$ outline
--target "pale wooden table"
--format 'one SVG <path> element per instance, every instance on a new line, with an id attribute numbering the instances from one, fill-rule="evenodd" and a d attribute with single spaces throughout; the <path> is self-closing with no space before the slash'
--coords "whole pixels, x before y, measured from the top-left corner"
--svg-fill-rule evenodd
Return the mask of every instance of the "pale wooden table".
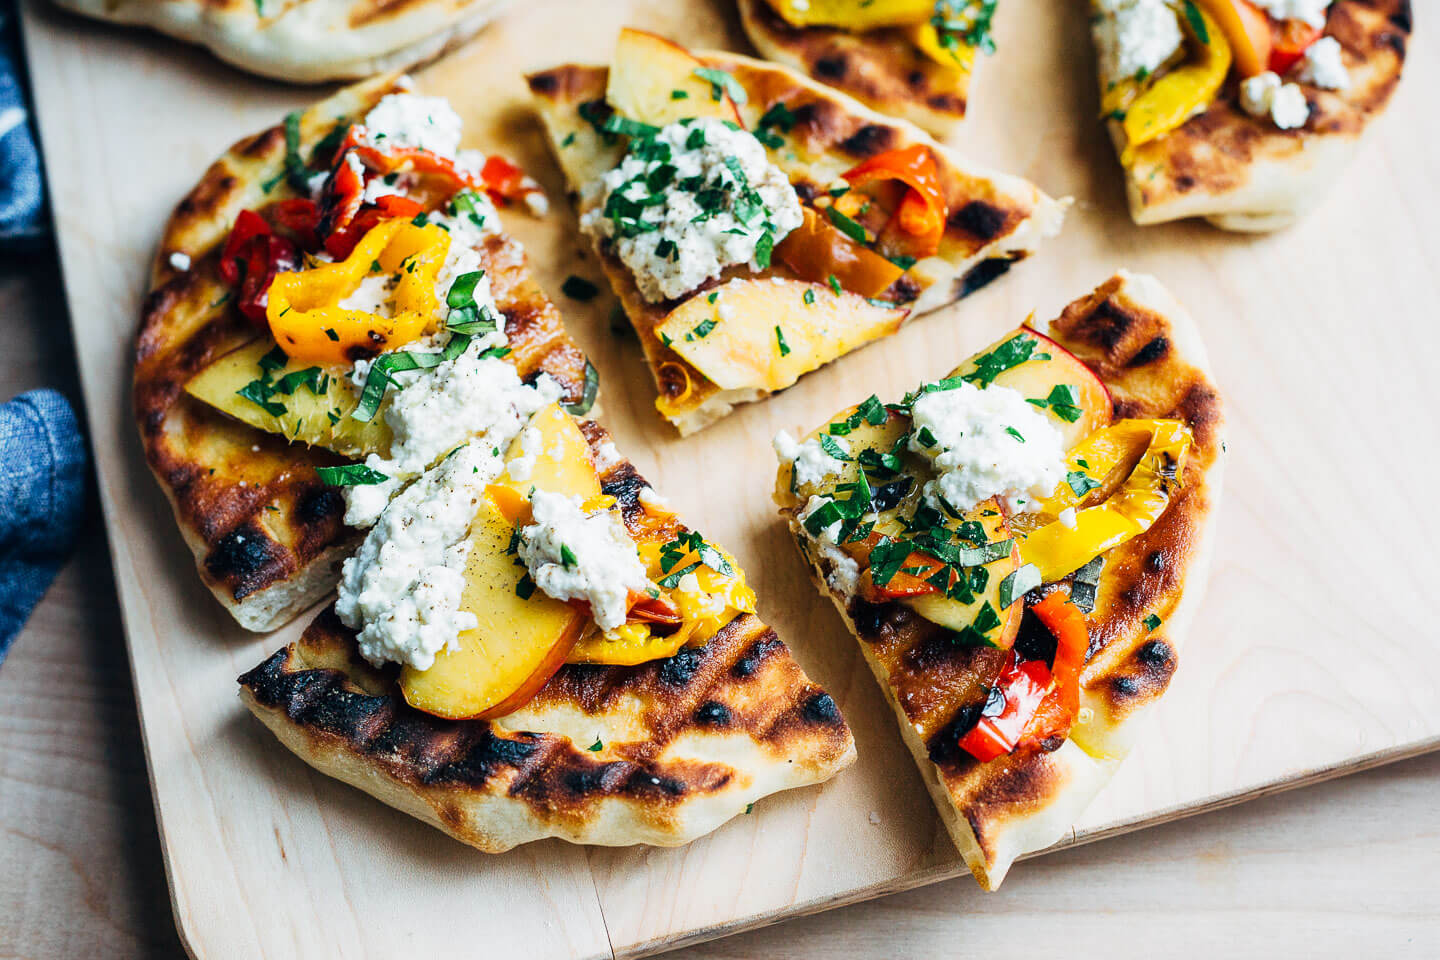
<path id="1" fill-rule="evenodd" d="M 1378 957 L 1440 957 L 1440 802 L 1440 753 L 1041 858 L 1019 866 L 998 895 L 979 894 L 968 877 L 707 944 L 688 953 L 708 958 L 1010 957 Z M 0 958 L 183 957 L 172 921 L 103 529 L 93 504 L 87 534 L 0 669 Z M 0 400 L 35 385 L 55 385 L 77 401 L 72 348 L 53 254 L 0 259 Z"/>

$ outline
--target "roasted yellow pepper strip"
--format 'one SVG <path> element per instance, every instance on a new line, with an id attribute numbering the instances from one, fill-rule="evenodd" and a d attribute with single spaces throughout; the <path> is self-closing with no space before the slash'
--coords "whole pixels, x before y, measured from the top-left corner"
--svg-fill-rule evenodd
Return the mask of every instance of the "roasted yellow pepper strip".
<path id="1" fill-rule="evenodd" d="M 770 0 L 771 5 L 782 19 L 795 26 L 834 26 L 858 32 L 885 27 L 906 25 L 928 20 L 935 12 L 935 0 L 807 0 Z"/>
<path id="2" fill-rule="evenodd" d="M 447 255 L 450 241 L 448 233 L 436 225 L 417 226 L 407 219 L 391 219 L 374 226 L 345 260 L 298 271 L 277 273 L 269 289 L 266 316 L 274 338 L 288 356 L 305 362 L 346 364 L 361 356 L 394 349 L 422 335 L 438 319 L 439 305 L 435 288 L 437 275 Z M 370 277 L 393 282 L 394 317 L 338 306 Z"/>
<path id="3" fill-rule="evenodd" d="M 1122 163 L 1128 166 L 1137 147 L 1157 139 L 1184 124 L 1189 118 L 1209 105 L 1216 97 L 1232 64 L 1232 52 L 1223 32 L 1213 17 L 1197 7 L 1191 7 L 1205 27 L 1203 36 L 1196 31 L 1191 34 L 1194 51 L 1189 61 L 1161 76 L 1130 104 L 1122 122 L 1127 143 L 1122 154 Z"/>
<path id="4" fill-rule="evenodd" d="M 1057 520 L 1031 533 L 1020 543 L 1021 562 L 1037 566 L 1043 583 L 1053 582 L 1069 574 L 1102 553 L 1149 529 L 1165 510 L 1176 487 L 1193 439 L 1189 428 L 1178 420 L 1124 420 L 1098 430 L 1069 453 L 1070 469 L 1101 478 L 1123 460 L 1127 450 L 1133 451 L 1136 440 L 1146 440 L 1145 450 L 1127 479 L 1102 503 L 1076 512 L 1071 526 Z M 1073 484 L 1067 479 L 1040 507 L 1040 512 L 1057 514 L 1078 504 L 1084 497 L 1086 484 Z"/>
<path id="5" fill-rule="evenodd" d="M 933 62 L 960 72 L 968 72 L 973 64 L 975 49 L 970 45 L 958 42 L 948 47 L 941 43 L 939 32 L 932 23 L 927 22 L 907 27 L 907 33 L 912 43 Z"/>
<path id="6" fill-rule="evenodd" d="M 649 624 L 642 621 L 629 621 L 607 634 L 593 633 L 583 638 L 570 653 L 567 662 L 618 665 L 633 665 L 672 656 L 684 646 L 703 644 L 739 615 L 755 611 L 755 597 L 733 557 L 716 547 L 734 572 L 727 576 L 702 565 L 692 571 L 700 589 L 695 593 L 672 587 L 667 594 L 680 610 L 683 619 L 678 629 L 665 636 L 654 635 Z M 652 578 L 658 580 L 664 576 L 660 567 L 661 543 L 645 542 L 638 546 L 641 559 Z M 680 560 L 672 569 L 683 569 L 700 558 L 693 554 Z"/>

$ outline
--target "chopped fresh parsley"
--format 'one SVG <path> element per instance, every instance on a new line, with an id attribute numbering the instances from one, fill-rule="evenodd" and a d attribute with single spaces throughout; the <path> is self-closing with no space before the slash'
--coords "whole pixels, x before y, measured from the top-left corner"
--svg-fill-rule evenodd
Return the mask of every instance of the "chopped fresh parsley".
<path id="1" fill-rule="evenodd" d="M 1067 471 L 1066 482 L 1071 488 L 1075 496 L 1082 497 L 1092 490 L 1098 488 L 1101 484 L 1084 472 L 1079 470 Z"/>
<path id="2" fill-rule="evenodd" d="M 599 752 L 604 749 L 602 740 L 597 738 L 595 742 L 587 748 L 588 751 L 593 752 Z"/>
<path id="3" fill-rule="evenodd" d="M 563 148 L 571 146 L 575 140 L 575 132 L 572 131 L 565 136 L 559 145 Z"/>
<path id="4" fill-rule="evenodd" d="M 1184 0 L 1184 12 L 1188 23 L 1199 42 L 1207 47 L 1210 43 L 1208 29 L 1204 18 L 1200 11 L 1192 0 Z"/>
<path id="5" fill-rule="evenodd" d="M 1000 374 L 1033 358 L 1038 360 L 1047 356 L 1034 354 L 1037 342 L 1034 338 L 1024 334 L 1019 334 L 1000 344 L 992 351 L 975 359 L 976 369 L 970 373 L 963 375 L 962 379 L 982 387 L 990 385 Z"/>
<path id="6" fill-rule="evenodd" d="M 1073 423 L 1077 421 L 1083 413 L 1083 408 L 1078 405 L 1079 396 L 1076 390 L 1071 384 L 1061 384 L 1053 387 L 1046 399 L 1028 399 L 1027 402 L 1042 408 L 1048 408 L 1058 417 L 1067 422 Z"/>
<path id="7" fill-rule="evenodd" d="M 780 357 L 788 356 L 791 350 L 785 338 L 783 331 L 779 325 L 775 325 L 775 331 Z M 807 295 L 811 292 L 807 290 Z"/>
<path id="8" fill-rule="evenodd" d="M 814 289 L 812 288 L 807 288 L 804 292 L 802 299 L 807 306 L 813 305 L 816 299 Z"/>
<path id="9" fill-rule="evenodd" d="M 560 557 L 562 565 L 567 569 L 575 567 L 578 562 L 576 556 L 568 545 L 561 544 L 560 551 Z"/>
<path id="10" fill-rule="evenodd" d="M 836 296 L 840 296 L 842 293 L 842 288 L 838 279 L 834 274 L 830 274 L 827 278 L 827 283 Z"/>
<path id="11" fill-rule="evenodd" d="M 995 46 L 992 34 L 992 25 L 998 0 L 937 0 L 931 23 L 936 31 L 940 45 L 951 53 L 960 62 L 956 47 L 963 45 L 981 50 L 988 55 L 994 53 Z"/>
<path id="12" fill-rule="evenodd" d="M 707 336 L 718 324 L 714 319 L 706 318 L 696 325 L 694 329 L 685 335 L 685 341 L 692 342 L 696 339 L 702 339 Z"/>
<path id="13" fill-rule="evenodd" d="M 1005 432 L 1021 443 L 1025 443 L 1025 439 L 1021 432 L 1016 429 L 1012 426 L 1005 426 Z"/>
<path id="14" fill-rule="evenodd" d="M 1145 617 L 1142 621 L 1148 632 L 1152 632 L 1162 625 L 1163 620 L 1158 615 L 1151 613 Z"/>
<path id="15" fill-rule="evenodd" d="M 617 113 L 612 113 L 601 123 L 601 130 L 608 133 L 645 138 L 652 137 L 660 131 L 657 127 L 627 118 Z"/>
<path id="16" fill-rule="evenodd" d="M 670 100 L 683 100 L 689 98 L 689 92 L 682 89 L 672 89 L 670 96 Z"/>
<path id="17" fill-rule="evenodd" d="M 533 594 L 537 586 L 527 573 L 521 577 L 515 588 L 515 594 L 522 599 L 529 599 Z"/>
<path id="18" fill-rule="evenodd" d="M 755 129 L 755 136 L 767 147 L 777 149 L 785 145 L 780 133 L 790 133 L 796 122 L 796 115 L 781 101 L 776 101 L 761 117 Z"/>

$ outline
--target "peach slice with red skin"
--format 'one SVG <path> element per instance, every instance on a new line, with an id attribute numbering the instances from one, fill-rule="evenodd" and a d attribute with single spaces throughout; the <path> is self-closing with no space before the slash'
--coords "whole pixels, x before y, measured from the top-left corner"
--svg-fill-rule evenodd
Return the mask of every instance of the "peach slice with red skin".
<path id="1" fill-rule="evenodd" d="M 718 100 L 713 95 L 717 87 L 698 73 L 706 65 L 682 47 L 656 34 L 626 27 L 620 33 L 607 81 L 606 100 L 622 116 L 658 127 L 691 117 L 713 117 L 730 121 L 743 126 L 738 109 L 729 92 L 720 88 Z"/>

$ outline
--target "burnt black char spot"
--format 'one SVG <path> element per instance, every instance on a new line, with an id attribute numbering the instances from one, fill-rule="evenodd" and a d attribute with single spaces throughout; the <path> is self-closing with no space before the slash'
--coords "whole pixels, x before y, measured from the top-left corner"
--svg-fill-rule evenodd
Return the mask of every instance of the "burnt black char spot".
<path id="1" fill-rule="evenodd" d="M 1057 649 L 1057 641 L 1053 634 L 1028 607 L 1024 612 L 1014 648 L 1018 657 L 1023 660 L 1040 660 L 1052 665 Z"/>
<path id="2" fill-rule="evenodd" d="M 278 558 L 278 547 L 252 522 L 248 521 L 228 533 L 218 541 L 205 561 L 206 569 L 213 577 L 223 580 L 235 579 L 242 582 L 234 590 L 235 599 L 239 600 L 252 591 L 243 581 L 256 575 Z"/>
<path id="3" fill-rule="evenodd" d="M 707 726 L 727 726 L 731 721 L 731 712 L 724 704 L 714 701 L 706 701 L 695 712 L 695 723 Z"/>
<path id="4" fill-rule="evenodd" d="M 847 59 L 842 55 L 821 57 L 815 61 L 814 68 L 815 74 L 818 79 L 831 81 L 841 79 L 845 76 L 847 68 Z"/>
<path id="5" fill-rule="evenodd" d="M 957 299 L 966 297 L 984 287 L 1009 271 L 1013 261 L 1008 258 L 998 257 L 982 261 L 974 266 L 956 282 L 956 295 Z"/>
<path id="6" fill-rule="evenodd" d="M 1145 365 L 1165 357 L 1169 351 L 1169 340 L 1162 335 L 1154 338 L 1144 345 L 1131 359 L 1128 365 L 1132 367 Z"/>
<path id="7" fill-rule="evenodd" d="M 661 682 L 673 686 L 684 686 L 691 680 L 703 660 L 703 653 L 700 648 L 684 647 L 670 657 L 660 662 L 658 675 Z"/>
<path id="8" fill-rule="evenodd" d="M 732 668 L 732 674 L 737 677 L 744 678 L 755 673 L 768 655 L 775 650 L 781 647 L 780 641 L 772 635 L 756 641 L 743 656 L 736 661 Z"/>
<path id="9" fill-rule="evenodd" d="M 1173 653 L 1168 644 L 1162 640 L 1156 639 L 1145 642 L 1136 652 L 1136 659 L 1146 666 L 1155 667 L 1163 666 L 1171 660 Z"/>
<path id="10" fill-rule="evenodd" d="M 970 758 L 970 755 L 959 747 L 959 739 L 978 723 L 984 705 L 983 701 L 962 706 L 950 721 L 932 736 L 927 746 L 930 759 L 937 764 L 951 766 Z"/>
<path id="11" fill-rule="evenodd" d="M 552 94 L 558 89 L 558 78 L 552 71 L 535 75 L 529 78 L 529 85 L 532 92 L 542 94 Z"/>
<path id="12" fill-rule="evenodd" d="M 302 525 L 315 526 L 344 513 L 345 505 L 343 496 L 337 489 L 327 486 L 320 486 L 307 491 L 300 499 L 296 508 L 296 518 Z"/>
<path id="13" fill-rule="evenodd" d="M 952 214 L 949 220 L 950 225 L 960 229 L 983 241 L 989 241 L 1003 229 L 1007 221 L 1007 217 L 1004 211 L 984 201 L 975 200 L 966 204 Z"/>
<path id="14" fill-rule="evenodd" d="M 862 157 L 870 157 L 890 149 L 897 135 L 893 128 L 873 124 L 869 124 L 861 128 L 839 145 L 841 150 Z"/>
<path id="15" fill-rule="evenodd" d="M 840 722 L 841 716 L 837 706 L 829 693 L 820 692 L 806 700 L 802 708 L 802 713 L 807 720 L 816 723 L 831 724 Z"/>

